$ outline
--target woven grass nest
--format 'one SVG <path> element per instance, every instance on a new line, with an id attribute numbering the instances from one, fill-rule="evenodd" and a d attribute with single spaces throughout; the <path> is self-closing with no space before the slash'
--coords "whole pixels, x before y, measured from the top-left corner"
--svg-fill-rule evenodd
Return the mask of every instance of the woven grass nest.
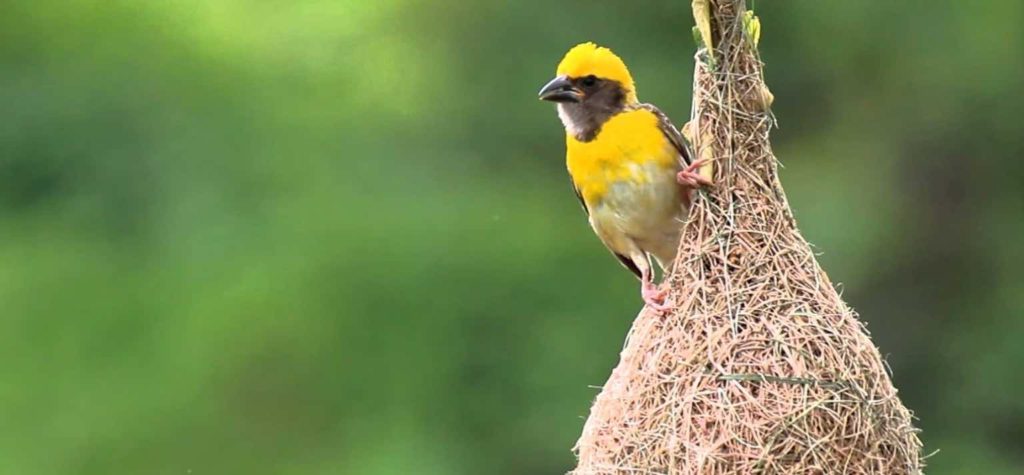
<path id="1" fill-rule="evenodd" d="M 882 358 L 856 314 L 841 299 L 796 226 L 777 176 L 777 163 L 768 142 L 773 120 L 768 109 L 771 97 L 763 83 L 762 68 L 743 0 L 703 1 L 709 12 L 715 47 L 698 50 L 694 84 L 694 109 L 687 131 L 699 157 L 712 158 L 715 186 L 702 192 L 693 205 L 674 270 L 667 276 L 675 309 L 665 315 L 643 310 L 634 323 L 618 364 L 596 400 L 575 449 L 579 464 L 572 474 L 921 474 L 920 442 L 909 411 L 901 404 Z"/>

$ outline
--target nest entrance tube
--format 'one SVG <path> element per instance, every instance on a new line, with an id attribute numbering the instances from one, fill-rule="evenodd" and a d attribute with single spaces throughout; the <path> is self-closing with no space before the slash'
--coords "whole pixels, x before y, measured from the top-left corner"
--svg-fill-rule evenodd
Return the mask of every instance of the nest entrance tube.
<path id="1" fill-rule="evenodd" d="M 702 7 L 709 20 L 713 48 L 702 48 L 696 59 L 693 117 L 686 130 L 699 158 L 711 158 L 715 186 L 701 192 L 691 208 L 676 264 L 667 279 L 675 309 L 664 315 L 645 310 L 636 318 L 616 368 L 596 399 L 575 450 L 579 462 L 572 475 L 611 474 L 921 474 L 920 442 L 909 410 L 901 404 L 880 354 L 853 310 L 844 303 L 797 228 L 777 175 L 777 163 L 770 147 L 769 132 L 773 124 L 756 45 L 760 26 L 741 0 L 693 0 L 699 25 Z"/>

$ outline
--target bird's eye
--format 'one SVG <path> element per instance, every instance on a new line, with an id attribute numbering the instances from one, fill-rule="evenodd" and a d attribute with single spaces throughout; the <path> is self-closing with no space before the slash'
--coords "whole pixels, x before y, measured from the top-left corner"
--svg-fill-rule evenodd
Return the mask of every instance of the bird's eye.
<path id="1" fill-rule="evenodd" d="M 583 78 L 582 78 L 581 82 L 584 87 L 590 87 L 594 86 L 597 82 L 597 78 L 593 75 L 589 75 Z"/>

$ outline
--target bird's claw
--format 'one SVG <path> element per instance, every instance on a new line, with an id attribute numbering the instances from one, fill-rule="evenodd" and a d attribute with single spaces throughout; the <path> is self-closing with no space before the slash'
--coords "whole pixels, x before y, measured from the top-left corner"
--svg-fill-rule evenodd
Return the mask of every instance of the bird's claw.
<path id="1" fill-rule="evenodd" d="M 703 165 L 707 163 L 707 160 L 700 159 L 693 162 L 677 174 L 677 181 L 681 184 L 693 188 L 699 188 L 702 186 L 709 186 L 713 184 L 712 181 L 700 175 L 699 170 Z"/>
<path id="2" fill-rule="evenodd" d="M 667 301 L 668 292 L 659 288 L 654 284 L 650 282 L 645 282 L 642 287 L 641 294 L 645 304 L 659 313 L 665 313 L 672 308 L 671 304 Z"/>

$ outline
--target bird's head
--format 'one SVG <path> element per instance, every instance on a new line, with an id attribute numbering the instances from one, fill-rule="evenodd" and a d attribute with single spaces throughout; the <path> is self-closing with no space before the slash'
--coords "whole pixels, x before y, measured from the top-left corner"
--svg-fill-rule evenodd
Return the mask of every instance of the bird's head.
<path id="1" fill-rule="evenodd" d="M 579 139 L 584 140 L 595 135 L 605 121 L 628 105 L 637 102 L 634 82 L 624 62 L 608 48 L 600 47 L 593 43 L 587 42 L 576 46 L 569 50 L 557 67 L 556 77 L 547 83 L 539 92 L 540 99 L 557 103 L 560 117 L 568 132 Z"/>

